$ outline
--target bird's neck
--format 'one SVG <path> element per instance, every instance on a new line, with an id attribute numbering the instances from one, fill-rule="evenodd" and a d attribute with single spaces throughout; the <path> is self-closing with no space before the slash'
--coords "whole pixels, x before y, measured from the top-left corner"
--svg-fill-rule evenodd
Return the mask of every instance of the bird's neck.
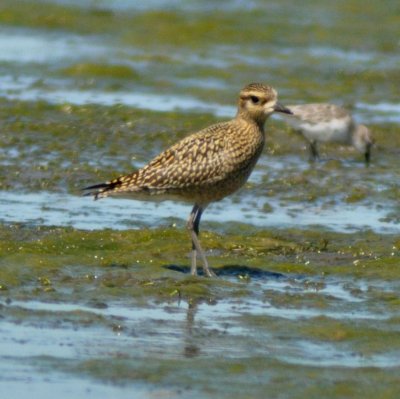
<path id="1" fill-rule="evenodd" d="M 244 112 L 244 111 L 239 109 L 236 116 L 236 119 L 239 120 L 243 121 L 248 124 L 255 126 L 262 132 L 264 132 L 264 125 L 266 121 L 267 117 L 265 114 L 255 115 L 249 115 L 248 112 Z"/>

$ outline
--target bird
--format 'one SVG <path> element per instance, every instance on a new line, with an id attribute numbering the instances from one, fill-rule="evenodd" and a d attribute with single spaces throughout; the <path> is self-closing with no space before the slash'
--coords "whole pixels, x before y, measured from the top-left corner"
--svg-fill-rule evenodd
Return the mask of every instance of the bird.
<path id="1" fill-rule="evenodd" d="M 201 258 L 204 276 L 215 277 L 215 273 L 211 270 L 199 240 L 200 220 L 204 211 L 210 203 L 218 201 L 235 192 L 247 181 L 263 150 L 265 142 L 264 123 L 273 112 L 290 113 L 288 109 L 278 102 L 277 91 L 269 85 L 258 83 L 250 83 L 240 91 L 236 116 L 231 120 L 211 125 L 197 132 L 190 134 L 159 154 L 145 166 L 132 173 L 120 176 L 112 180 L 84 188 L 85 195 L 93 196 L 95 200 L 109 196 L 120 196 L 143 200 L 155 199 L 170 200 L 179 200 L 194 204 L 187 222 L 187 228 L 190 234 L 192 245 L 190 274 L 197 275 L 197 256 Z"/>
<path id="2" fill-rule="evenodd" d="M 371 148 L 374 142 L 370 129 L 362 124 L 356 124 L 351 114 L 344 108 L 333 104 L 325 103 L 310 103 L 312 104 L 288 105 L 286 106 L 292 113 L 282 115 L 284 120 L 293 128 L 305 138 L 309 145 L 310 153 L 310 161 L 314 161 L 319 159 L 319 155 L 317 147 L 317 143 L 334 143 L 352 146 L 357 150 L 364 154 L 365 164 L 369 166 L 371 155 Z"/>

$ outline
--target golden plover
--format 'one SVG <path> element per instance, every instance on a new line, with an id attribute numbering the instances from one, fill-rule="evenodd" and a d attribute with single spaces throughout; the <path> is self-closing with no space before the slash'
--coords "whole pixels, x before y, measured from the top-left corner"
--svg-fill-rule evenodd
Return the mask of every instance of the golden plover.
<path id="1" fill-rule="evenodd" d="M 310 160 L 313 161 L 319 158 L 317 147 L 317 143 L 334 143 L 352 146 L 356 149 L 364 154 L 366 164 L 369 165 L 371 149 L 373 141 L 370 131 L 365 125 L 356 124 L 351 115 L 346 109 L 332 104 L 322 103 L 317 103 L 313 104 L 291 105 L 287 106 L 293 114 L 283 116 L 286 122 L 290 125 L 306 139 L 309 144 L 310 152 Z"/>
<path id="2" fill-rule="evenodd" d="M 163 199 L 178 199 L 194 203 L 187 225 L 192 241 L 191 274 L 197 275 L 197 253 L 202 259 L 204 274 L 210 277 L 215 275 L 210 269 L 205 255 L 198 238 L 200 221 L 203 211 L 211 202 L 218 201 L 239 189 L 247 180 L 263 149 L 265 140 L 264 131 L 264 124 L 269 115 L 274 112 L 291 113 L 287 108 L 277 102 L 277 93 L 272 87 L 258 83 L 252 83 L 243 88 L 240 93 L 236 117 L 229 121 L 215 124 L 184 138 L 160 154 L 142 168 L 130 174 L 121 176 L 113 180 L 85 188 L 87 195 L 93 195 L 95 199 L 110 196 L 126 196 L 138 199 L 148 199 L 155 194 Z"/>

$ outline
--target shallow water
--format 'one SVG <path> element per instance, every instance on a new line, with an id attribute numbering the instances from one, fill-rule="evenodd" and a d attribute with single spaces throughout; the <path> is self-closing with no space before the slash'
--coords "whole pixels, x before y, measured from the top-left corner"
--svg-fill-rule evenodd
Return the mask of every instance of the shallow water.
<path id="1" fill-rule="evenodd" d="M 4 223 L 19 223 L 50 226 L 70 226 L 78 229 L 93 230 L 109 228 L 118 229 L 136 228 L 169 225 L 178 222 L 182 227 L 188 217 L 192 206 L 168 201 L 161 203 L 147 202 L 125 199 L 115 199 L 97 202 L 88 201 L 88 198 L 47 192 L 35 193 L 25 193 L 2 192 L 0 199 L 0 221 Z M 321 228 L 339 232 L 353 232 L 368 229 L 381 233 L 400 233 L 400 227 L 397 221 L 386 220 L 387 210 L 380 208 L 373 208 L 367 204 L 339 206 L 326 209 L 320 204 L 316 203 L 305 206 L 301 206 L 294 204 L 287 206 L 281 204 L 275 200 L 268 200 L 268 205 L 273 207 L 273 212 L 265 213 L 262 208 L 266 202 L 264 198 L 256 201 L 252 198 L 250 206 L 245 204 L 245 199 L 236 204 L 228 198 L 219 203 L 210 207 L 205 214 L 203 224 L 208 221 L 222 223 L 236 222 L 245 223 L 264 228 Z M 368 212 L 368 219 L 363 219 L 364 214 Z"/>
<path id="2" fill-rule="evenodd" d="M 369 281 L 330 278 L 314 279 L 315 286 L 301 277 L 281 277 L 257 279 L 245 285 L 252 291 L 251 296 L 238 299 L 223 299 L 213 303 L 149 303 L 144 306 L 133 302 L 128 306 L 120 301 L 99 307 L 60 303 L 28 301 L 12 301 L 1 308 L 6 320 L 2 322 L 0 350 L 7 363 L 3 363 L 3 376 L 13 376 L 11 381 L 6 379 L 3 389 L 12 389 L 32 375 L 37 375 L 32 385 L 34 395 L 41 394 L 41 384 L 76 395 L 82 395 L 87 388 L 93 396 L 99 390 L 123 397 L 129 392 L 135 397 L 160 397 L 174 395 L 189 397 L 198 395 L 213 396 L 203 391 L 202 381 L 207 378 L 207 370 L 198 369 L 191 379 L 190 387 L 183 388 L 183 393 L 178 387 L 185 381 L 179 381 L 163 369 L 171 367 L 178 376 L 183 374 L 189 358 L 193 364 L 221 359 L 228 373 L 236 374 L 234 368 L 239 367 L 237 377 L 242 382 L 242 374 L 261 358 L 267 358 L 269 362 L 257 371 L 265 378 L 270 374 L 291 366 L 299 376 L 302 370 L 338 368 L 339 374 L 346 378 L 372 367 L 383 370 L 398 370 L 400 348 L 398 339 L 391 338 L 391 345 L 385 348 L 375 334 L 378 330 L 389 337 L 397 333 L 398 310 L 385 311 L 375 302 L 374 291 Z M 104 374 L 97 370 L 105 360 L 118 369 L 119 358 L 125 364 L 124 368 L 134 375 L 141 369 L 150 368 L 150 373 L 158 372 L 165 388 L 155 388 L 153 383 L 133 384 L 127 374 L 115 375 L 111 369 L 108 378 L 116 384 L 104 385 L 100 380 L 93 388 L 83 375 L 88 374 L 95 378 Z M 279 303 L 279 299 L 293 295 L 301 299 L 294 308 L 289 302 Z M 30 314 L 22 323 L 18 321 L 24 311 Z M 389 292 L 397 297 L 398 283 Z M 81 377 L 74 371 L 82 368 L 87 369 Z M 157 360 L 165 366 L 157 366 Z M 245 364 L 244 368 L 233 365 Z M 25 366 L 21 371 L 21 360 Z M 47 378 L 42 382 L 44 372 Z M 67 390 L 66 383 L 72 384 Z"/>
<path id="3" fill-rule="evenodd" d="M 0 395 L 36 398 L 54 397 L 213 398 L 275 397 L 280 398 L 397 398 L 400 350 L 399 332 L 400 194 L 399 78 L 398 1 L 360 3 L 356 0 L 327 2 L 251 1 L 197 2 L 127 1 L 3 0 L 0 5 L 0 248 Z M 267 124 L 267 147 L 247 185 L 240 192 L 206 209 L 202 226 L 202 242 L 219 277 L 216 281 L 188 277 L 189 243 L 183 228 L 191 206 L 173 202 L 155 203 L 121 199 L 92 200 L 81 196 L 81 188 L 138 168 L 174 141 L 219 120 L 234 117 L 238 89 L 251 81 L 267 82 L 278 89 L 281 103 L 330 102 L 349 106 L 357 122 L 369 124 L 376 140 L 369 169 L 362 164 L 362 155 L 345 148 L 321 147 L 322 162 L 310 165 L 304 142 L 275 116 Z M 381 29 L 371 29 L 371 21 Z"/>

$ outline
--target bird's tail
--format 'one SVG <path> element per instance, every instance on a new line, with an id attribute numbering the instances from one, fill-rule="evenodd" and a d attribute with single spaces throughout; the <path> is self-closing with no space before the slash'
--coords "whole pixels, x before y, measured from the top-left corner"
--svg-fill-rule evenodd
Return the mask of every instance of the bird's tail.
<path id="1" fill-rule="evenodd" d="M 84 196 L 94 196 L 95 201 L 96 200 L 107 196 L 118 186 L 118 183 L 114 181 L 111 181 L 103 183 L 94 185 L 83 188 Z"/>
<path id="2" fill-rule="evenodd" d="M 136 186 L 138 174 L 136 172 L 129 175 L 121 176 L 117 178 L 107 182 L 94 185 L 83 188 L 84 196 L 94 196 L 95 200 L 111 195 L 120 193 L 128 191 L 136 191 L 138 187 Z"/>

